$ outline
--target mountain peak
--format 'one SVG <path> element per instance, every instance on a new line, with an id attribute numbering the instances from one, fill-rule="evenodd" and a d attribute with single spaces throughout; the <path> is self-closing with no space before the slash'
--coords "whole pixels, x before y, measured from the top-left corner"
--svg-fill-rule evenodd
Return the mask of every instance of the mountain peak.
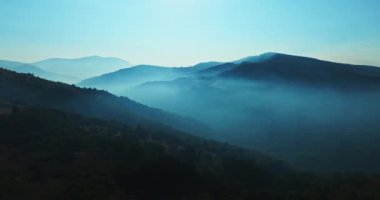
<path id="1" fill-rule="evenodd" d="M 267 52 L 259 55 L 246 57 L 235 61 L 233 61 L 233 63 L 238 64 L 240 64 L 244 62 L 261 62 L 266 61 L 272 58 L 277 55 L 281 55 L 279 53 L 271 52 Z"/>

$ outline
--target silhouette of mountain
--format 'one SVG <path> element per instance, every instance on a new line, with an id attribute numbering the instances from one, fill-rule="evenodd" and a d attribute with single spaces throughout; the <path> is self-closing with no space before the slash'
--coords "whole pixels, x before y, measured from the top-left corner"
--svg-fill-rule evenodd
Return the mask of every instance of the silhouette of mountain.
<path id="1" fill-rule="evenodd" d="M 237 65 L 238 64 L 230 63 L 226 63 L 218 65 L 208 68 L 198 71 L 198 74 L 202 76 L 215 76 L 227 71 L 228 71 L 236 67 Z"/>
<path id="2" fill-rule="evenodd" d="M 362 85 L 367 87 L 374 86 L 379 82 L 380 72 L 380 68 L 368 66 L 363 66 L 344 64 L 325 61 L 311 58 L 281 54 L 272 54 L 262 54 L 270 56 L 263 56 L 267 58 L 259 62 L 245 62 L 230 70 L 226 71 L 221 75 L 225 77 L 240 78 L 255 80 L 267 80 L 280 79 L 295 82 L 301 81 L 305 84 L 311 84 L 331 86 L 337 86 L 346 87 Z"/>
<path id="3" fill-rule="evenodd" d="M 246 62 L 255 62 L 253 63 L 263 62 L 271 59 L 274 56 L 279 54 L 277 53 L 272 52 L 268 52 L 257 56 L 251 56 L 243 58 L 238 60 L 232 61 L 232 63 L 236 64 L 240 64 Z"/>
<path id="4" fill-rule="evenodd" d="M 57 81 L 68 83 L 75 83 L 79 81 L 79 79 L 72 77 L 58 74 L 43 70 L 33 65 L 19 62 L 10 61 L 0 60 L 0 68 L 2 68 L 10 70 L 21 73 L 29 73 L 34 75 L 48 80 Z"/>
<path id="5" fill-rule="evenodd" d="M 4 60 L 0 60 L 0 67 L 6 69 L 11 70 L 13 68 L 24 64 L 24 63 L 13 61 Z"/>
<path id="6" fill-rule="evenodd" d="M 144 65 L 123 69 L 96 77 L 91 78 L 78 83 L 78 86 L 93 87 L 110 91 L 117 94 L 125 94 L 126 91 L 141 84 L 148 82 L 163 81 L 171 81 L 177 78 L 208 76 L 213 76 L 216 78 L 233 78 L 260 81 L 272 81 L 277 80 L 288 81 L 297 83 L 301 81 L 304 84 L 309 86 L 313 85 L 317 86 L 320 85 L 341 87 L 376 86 L 377 79 L 380 73 L 380 69 L 376 67 L 344 64 L 336 63 L 298 56 L 294 56 L 276 53 L 265 53 L 258 56 L 252 56 L 228 63 L 214 62 L 201 63 L 191 67 L 181 68 L 175 68 Z"/>
<path id="7" fill-rule="evenodd" d="M 177 78 L 186 76 L 191 75 L 191 71 L 186 68 L 174 68 L 157 66 L 147 65 L 139 65 L 133 67 L 122 69 L 115 72 L 105 74 L 98 77 L 87 79 L 77 84 L 78 86 L 89 87 L 93 87 L 110 91 L 115 93 L 119 93 L 124 92 L 129 89 L 137 86 L 148 81 L 168 81 L 173 80 Z"/>
<path id="8" fill-rule="evenodd" d="M 160 75 L 131 89 L 127 93 L 155 104 L 165 103 L 169 109 L 195 116 L 222 131 L 217 135 L 206 135 L 201 131 L 208 130 L 201 123 L 139 104 L 125 97 L 117 97 L 106 92 L 93 89 L 83 89 L 70 85 L 44 80 L 29 74 L 21 74 L 0 68 L 0 199 L 204 199 L 357 199 L 378 199 L 380 195 L 378 188 L 379 176 L 360 173 L 349 173 L 345 171 L 380 172 L 379 124 L 380 110 L 377 105 L 380 99 L 380 93 L 377 87 L 378 71 L 372 67 L 349 66 L 348 70 L 335 69 L 336 63 L 330 68 L 317 70 L 311 67 L 317 78 L 310 80 L 298 77 L 310 72 L 283 58 L 274 65 L 272 58 L 261 62 L 273 62 L 267 65 L 269 72 L 262 72 L 255 62 L 238 64 L 230 63 L 207 67 L 165 69 L 149 66 L 136 67 L 136 76 L 151 73 L 157 70 Z M 322 172 L 346 172 L 323 177 L 310 173 L 301 173 L 291 169 L 286 164 L 263 154 L 227 144 L 199 138 L 174 129 L 168 126 L 252 148 L 258 148 L 287 160 L 298 168 Z M 334 86 L 342 81 L 350 85 L 348 89 Z M 315 87 L 315 81 L 327 81 L 322 87 Z M 304 66 L 314 66 L 307 57 Z M 278 63 L 288 70 L 277 69 Z M 329 76 L 337 77 L 338 82 L 334 81 Z M 5 62 L 4 66 L 15 63 Z M 366 90 L 362 90 L 364 85 L 368 86 Z"/>
<path id="9" fill-rule="evenodd" d="M 329 62 L 315 59 L 281 54 L 270 53 L 261 55 L 261 60 L 256 58 L 251 62 L 244 62 L 240 64 L 226 63 L 197 70 L 193 68 L 183 68 L 184 75 L 175 79 L 170 80 L 144 79 L 146 82 L 131 88 L 126 86 L 121 80 L 118 84 L 118 90 L 110 90 L 119 95 L 127 96 L 139 102 L 198 120 L 216 130 L 221 134 L 215 135 L 215 139 L 229 142 L 251 148 L 255 148 L 287 160 L 294 165 L 303 169 L 328 172 L 335 171 L 357 171 L 378 172 L 380 160 L 372 157 L 373 152 L 379 152 L 380 148 L 377 148 L 379 126 L 376 120 L 380 117 L 380 110 L 376 103 L 380 100 L 380 73 L 378 67 L 352 65 Z M 103 82 L 105 90 L 112 88 L 112 79 Z M 318 160 L 320 165 L 314 165 L 312 160 Z M 160 76 L 165 76 L 165 71 L 160 71 Z M 164 68 L 168 71 L 180 69 Z M 128 75 L 120 75 L 120 80 Z M 143 72 L 137 76 L 146 76 Z"/>
<path id="10" fill-rule="evenodd" d="M 108 57 L 92 56 L 87 57 L 73 59 L 59 58 L 53 58 L 33 63 L 32 64 L 42 69 L 56 73 L 75 77 L 82 80 L 91 77 L 99 75 L 117 70 L 123 68 L 130 66 L 128 62 L 118 58 Z"/>
<path id="11" fill-rule="evenodd" d="M 116 93 L 125 92 L 125 90 L 135 87 L 143 83 L 153 81 L 168 81 L 183 77 L 194 76 L 198 73 L 204 75 L 215 75 L 222 72 L 232 68 L 235 65 L 240 64 L 244 62 L 261 62 L 271 58 L 275 53 L 265 53 L 265 54 L 243 58 L 235 61 L 229 62 L 217 62 L 213 61 L 200 63 L 193 66 L 187 67 L 170 67 L 146 65 L 140 65 L 129 68 L 123 69 L 113 72 L 94 77 L 82 81 L 77 85 L 81 86 L 85 86 L 94 87 L 107 90 Z"/>
<path id="12" fill-rule="evenodd" d="M 218 65 L 225 64 L 222 62 L 218 62 L 212 61 L 210 62 L 205 62 L 197 64 L 193 66 L 191 66 L 193 69 L 198 71 L 200 70 L 204 70 L 209 68 L 214 67 Z"/>
<path id="13" fill-rule="evenodd" d="M 189 118 L 185 118 L 156 109 L 148 107 L 133 101 L 125 97 L 117 97 L 107 92 L 91 89 L 82 89 L 74 86 L 61 83 L 48 81 L 26 74 L 20 74 L 6 70 L 0 68 L 0 98 L 13 102 L 23 102 L 26 104 L 43 106 L 48 108 L 52 108 L 98 118 L 119 120 L 131 125 L 144 125 L 154 127 L 165 127 L 161 124 L 174 127 L 180 130 L 196 133 L 203 134 L 208 131 L 207 127 L 200 123 Z"/>

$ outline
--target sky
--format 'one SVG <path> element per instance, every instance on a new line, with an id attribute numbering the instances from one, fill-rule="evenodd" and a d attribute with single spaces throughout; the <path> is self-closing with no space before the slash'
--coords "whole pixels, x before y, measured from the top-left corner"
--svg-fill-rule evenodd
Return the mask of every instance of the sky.
<path id="1" fill-rule="evenodd" d="M 172 66 L 187 66 L 203 61 L 229 61 L 266 52 L 276 52 L 313 57 L 340 62 L 380 66 L 380 1 L 376 0 L 58 0 L 0 0 L 0 59 L 31 62 L 54 57 L 74 58 L 93 55 L 120 57 L 132 63 L 139 63 Z"/>

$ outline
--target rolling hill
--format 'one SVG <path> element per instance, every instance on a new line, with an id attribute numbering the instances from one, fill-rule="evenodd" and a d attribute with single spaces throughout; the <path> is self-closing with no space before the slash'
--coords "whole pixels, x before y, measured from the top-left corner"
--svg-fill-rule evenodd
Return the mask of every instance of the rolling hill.
<path id="1" fill-rule="evenodd" d="M 134 199 L 148 200 L 159 199 L 243 199 L 303 199 L 328 200 L 359 196 L 366 199 L 378 198 L 380 194 L 377 188 L 380 177 L 361 174 L 338 174 L 328 179 L 307 173 L 301 173 L 290 169 L 283 163 L 263 155 L 226 144 L 205 140 L 172 130 L 165 131 L 133 126 L 127 126 L 123 123 L 89 118 L 79 115 L 28 105 L 6 103 L 12 107 L 12 113 L 0 114 L 0 199 L 91 199 L 95 200 Z"/>
<path id="2" fill-rule="evenodd" d="M 94 56 L 85 57 L 72 59 L 60 58 L 53 58 L 40 61 L 31 64 L 42 69 L 56 73 L 65 75 L 75 77 L 81 80 L 113 71 L 130 66 L 130 63 L 124 60 L 118 58 L 108 57 Z"/>
<path id="3" fill-rule="evenodd" d="M 281 54 L 276 54 L 273 53 L 269 54 L 263 54 L 264 56 L 269 55 L 268 58 L 257 62 L 245 62 L 229 70 L 224 70 L 221 76 L 232 78 L 246 79 L 256 81 L 275 81 L 272 79 L 278 79 L 290 82 L 298 82 L 301 84 L 309 85 L 316 84 L 316 85 L 335 86 L 349 87 L 361 85 L 366 87 L 377 86 L 379 82 L 380 74 L 380 68 L 371 66 L 365 66 L 345 64 L 330 62 L 311 58 Z"/>
<path id="4" fill-rule="evenodd" d="M 186 68 L 173 68 L 157 66 L 147 65 L 139 65 L 128 68 L 119 70 L 115 72 L 108 73 L 100 76 L 84 80 L 77 84 L 79 86 L 89 87 L 93 87 L 110 91 L 116 93 L 121 93 L 148 81 L 168 81 L 173 80 L 177 78 L 191 75 L 191 71 Z"/>
<path id="5" fill-rule="evenodd" d="M 294 82 L 286 79 L 276 82 L 271 79 L 256 81 L 250 76 L 238 76 L 234 73 L 226 74 L 246 64 L 224 67 L 212 75 L 205 76 L 197 70 L 194 75 L 167 81 L 150 81 L 137 86 L 134 90 L 150 92 L 150 97 L 167 99 L 171 109 L 187 108 L 201 117 L 219 119 L 216 127 L 223 131 L 221 135 L 206 135 L 201 131 L 208 130 L 201 123 L 139 104 L 125 97 L 118 97 L 104 91 L 79 88 L 71 85 L 44 80 L 29 74 L 21 74 L 0 68 L 0 199 L 140 199 L 144 200 L 157 199 L 313 199 L 378 199 L 380 195 L 378 188 L 380 181 L 379 176 L 360 173 L 347 173 L 347 171 L 378 172 L 379 136 L 377 122 L 378 111 L 376 107 L 378 100 L 376 87 L 370 87 L 365 91 L 356 91 L 357 87 L 344 88 L 338 87 L 329 88 L 312 85 L 294 87 L 306 80 Z M 341 171 L 333 176 L 324 176 L 296 171 L 284 163 L 264 154 L 223 143 L 204 139 L 179 131 L 175 127 L 193 134 L 234 142 L 243 146 L 259 148 L 286 159 L 299 168 L 322 172 Z M 376 69 L 366 68 L 357 76 L 373 77 L 363 84 L 376 84 Z M 313 116 L 315 111 L 322 116 L 327 109 L 326 118 Z M 335 101 L 328 91 L 335 91 Z M 297 108 L 304 115 L 297 116 Z M 356 79 L 346 83 L 357 84 Z M 313 124 L 306 124 L 310 118 Z M 344 104 L 340 109 L 337 103 Z M 178 99 L 182 104 L 175 104 Z M 277 85 L 287 83 L 292 85 Z"/>
<path id="6" fill-rule="evenodd" d="M 77 85 L 86 87 L 95 87 L 101 89 L 105 89 L 112 92 L 117 93 L 121 93 L 126 92 L 126 90 L 130 89 L 146 82 L 155 81 L 170 81 L 179 78 L 187 77 L 192 76 L 196 76 L 200 74 L 205 75 L 209 74 L 213 75 L 221 71 L 225 71 L 228 65 L 228 70 L 232 66 L 240 64 L 244 62 L 260 62 L 270 58 L 275 53 L 268 53 L 257 56 L 253 56 L 244 58 L 238 60 L 225 63 L 223 62 L 217 62 L 213 61 L 200 63 L 193 66 L 187 67 L 168 67 L 162 66 L 142 65 L 134 66 L 130 68 L 121 69 L 113 72 L 108 73 L 81 81 Z"/>
<path id="7" fill-rule="evenodd" d="M 207 127 L 200 123 L 189 118 L 181 117 L 177 115 L 164 112 L 164 111 L 148 107 L 133 101 L 125 97 L 118 97 L 106 92 L 93 89 L 83 89 L 62 83 L 48 81 L 43 79 L 37 78 L 32 75 L 26 74 L 20 74 L 6 70 L 0 68 L 0 98 L 12 102 L 23 102 L 30 105 L 37 105 L 85 115 L 87 116 L 101 118 L 101 119 L 118 120 L 131 125 L 143 125 L 147 127 L 160 127 L 165 128 L 162 124 L 174 127 L 184 131 L 202 134 L 206 132 Z"/>
<path id="8" fill-rule="evenodd" d="M 72 77 L 59 74 L 58 74 L 44 70 L 36 66 L 29 64 L 18 62 L 12 61 L 0 60 L 0 68 L 2 68 L 10 70 L 21 73 L 29 73 L 39 77 L 45 79 L 53 81 L 58 81 L 68 83 L 75 83 L 79 81 L 79 79 Z"/>
<path id="9" fill-rule="evenodd" d="M 128 78 L 129 74 L 121 75 L 117 82 L 118 90 L 112 91 L 113 84 L 112 79 L 102 82 L 102 77 L 93 79 L 94 82 L 100 81 L 102 88 L 130 98 L 145 104 L 199 120 L 219 132 L 216 139 L 263 151 L 286 160 L 298 168 L 322 172 L 347 171 L 358 171 L 377 172 L 380 167 L 380 160 L 372 156 L 380 152 L 376 144 L 380 142 L 379 127 L 377 120 L 380 116 L 380 110 L 377 102 L 380 101 L 380 70 L 376 67 L 336 63 L 310 58 L 282 54 L 271 53 L 245 59 L 253 62 L 225 63 L 200 69 L 188 68 L 183 76 L 173 80 L 150 80 L 132 88 L 124 84 L 123 75 Z M 144 72 L 137 75 L 144 78 Z M 320 165 L 313 165 L 317 160 Z M 168 71 L 177 69 L 163 69 Z"/>

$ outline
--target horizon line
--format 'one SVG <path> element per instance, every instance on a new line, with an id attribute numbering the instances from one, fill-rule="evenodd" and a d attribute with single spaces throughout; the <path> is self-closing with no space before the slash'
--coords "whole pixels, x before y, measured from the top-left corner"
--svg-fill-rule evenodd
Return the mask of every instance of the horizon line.
<path id="1" fill-rule="evenodd" d="M 4 61 L 8 61 L 17 62 L 24 64 L 32 64 L 44 61 L 57 59 L 66 60 L 76 60 L 95 57 L 109 59 L 119 59 L 130 64 L 129 67 L 132 67 L 142 65 L 148 65 L 164 67 L 191 67 L 203 63 L 215 62 L 226 63 L 230 63 L 252 57 L 258 57 L 267 54 L 275 54 L 291 56 L 308 58 L 315 59 L 322 61 L 337 63 L 343 64 L 354 65 L 365 66 L 380 67 L 380 64 L 368 64 L 356 62 L 342 61 L 338 59 L 329 59 L 321 58 L 317 56 L 309 56 L 278 52 L 272 51 L 268 51 L 263 53 L 250 55 L 231 60 L 224 60 L 224 61 L 216 59 L 214 60 L 207 60 L 194 62 L 193 64 L 187 65 L 167 65 L 157 64 L 146 62 L 148 63 L 140 62 L 132 62 L 122 57 L 96 54 L 79 56 L 67 57 L 64 56 L 60 57 L 50 57 L 30 62 L 26 61 L 9 59 L 0 59 L 0 60 Z"/>

